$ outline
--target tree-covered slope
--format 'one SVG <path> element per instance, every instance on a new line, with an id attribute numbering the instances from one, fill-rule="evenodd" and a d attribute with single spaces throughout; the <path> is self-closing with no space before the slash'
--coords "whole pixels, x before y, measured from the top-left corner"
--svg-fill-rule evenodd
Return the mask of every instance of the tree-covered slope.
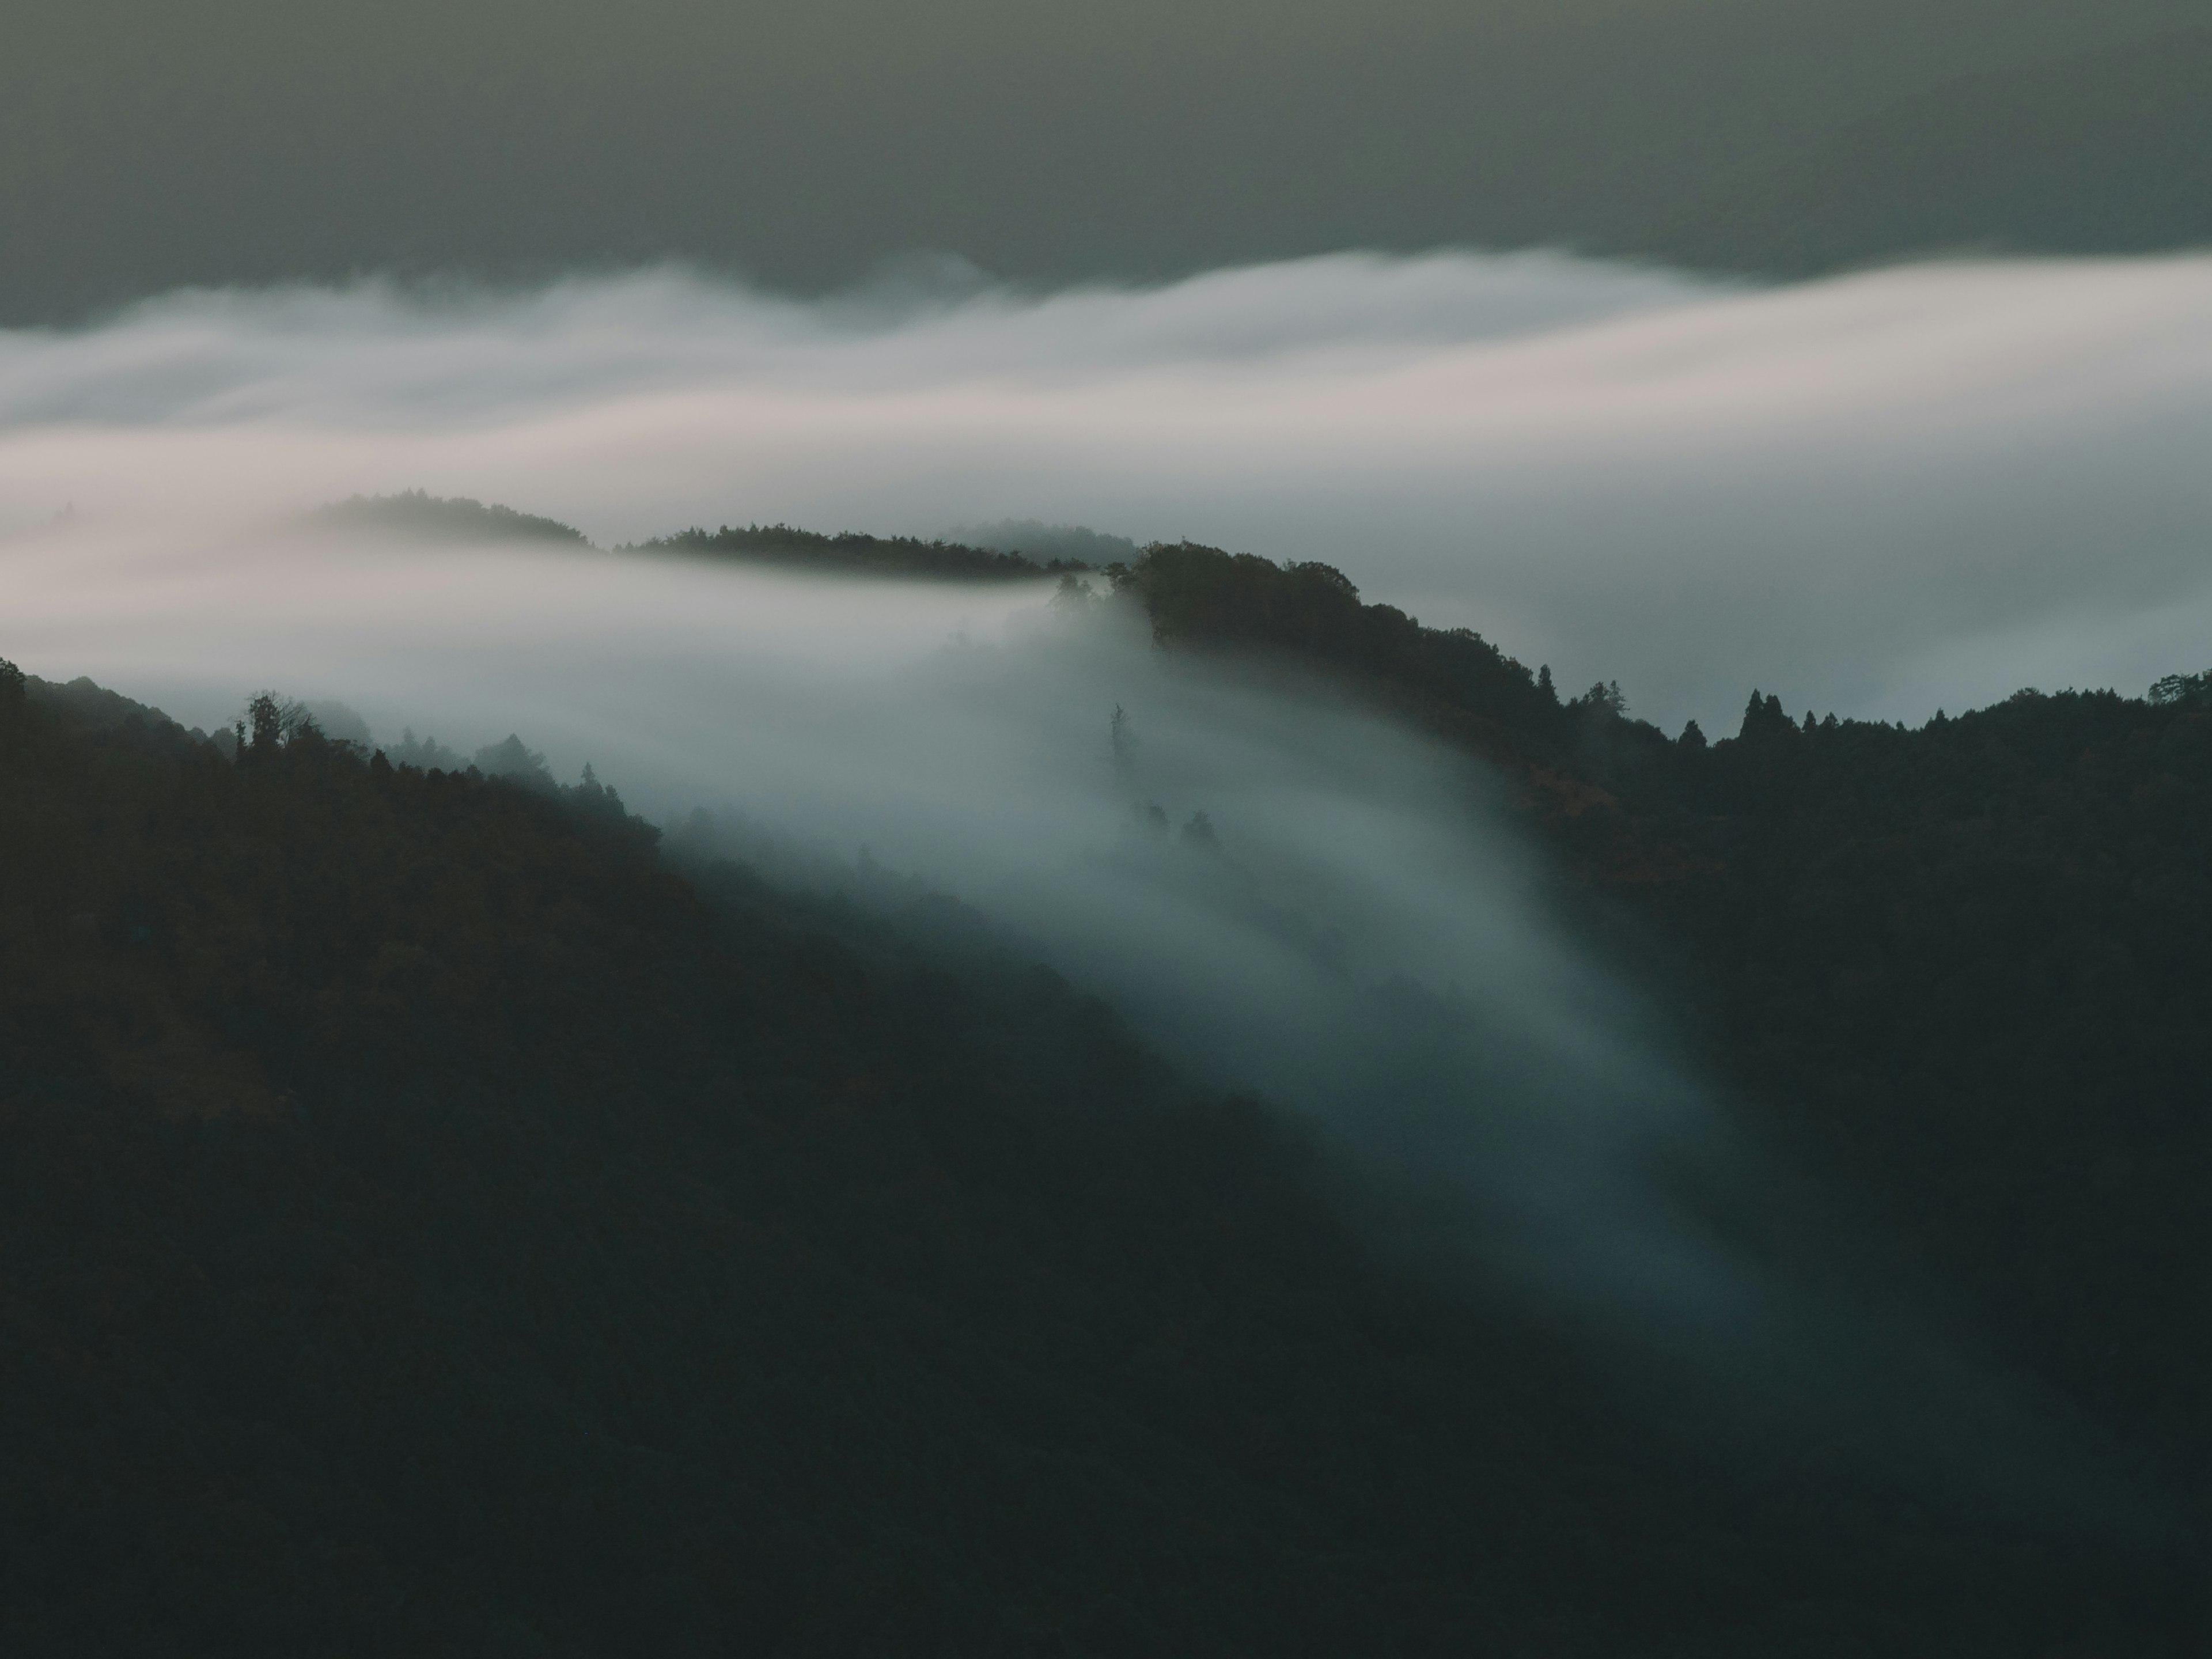
<path id="1" fill-rule="evenodd" d="M 587 538 L 577 529 L 552 519 L 468 498 L 436 497 L 419 489 L 375 496 L 356 495 L 325 506 L 308 516 L 307 523 L 319 530 L 338 532 L 356 530 L 379 536 L 460 542 L 533 542 L 588 545 Z"/>
<path id="2" fill-rule="evenodd" d="M 1684 951 L 1711 1048 L 1802 1160 L 1842 1175 L 1876 1205 L 1881 1228 L 1911 1237 L 1971 1291 L 2014 1352 L 2100 1413 L 2189 1443 L 2204 1475 L 2212 1320 L 2198 1291 L 2212 1258 L 2212 1226 L 2200 1199 L 2212 1162 L 2212 895 L 2202 853 L 2212 831 L 2212 707 L 2186 684 L 2154 702 L 2104 692 L 2022 693 L 1998 706 L 1909 732 L 1876 723 L 1790 721 L 1774 703 L 1755 702 L 1735 739 L 1677 757 L 1675 788 L 1706 820 L 1692 830 L 1711 855 L 1683 883 L 1645 891 L 1653 915 Z"/>
<path id="3" fill-rule="evenodd" d="M 234 756 L 113 696 L 21 684 L 0 681 L 0 1637 L 12 1653 L 1952 1653 L 2075 1639 L 2097 1654 L 2173 1652 L 2185 1588 L 2089 1542 L 1881 1498 L 1771 1491 L 1685 1462 L 1523 1318 L 1404 1283 L 1364 1258 L 1326 1201 L 1318 1152 L 1255 1107 L 1182 1088 L 1097 1006 L 926 896 L 888 913 L 786 896 L 727 863 L 678 872 L 605 790 L 539 788 L 366 758 L 262 702 Z"/>

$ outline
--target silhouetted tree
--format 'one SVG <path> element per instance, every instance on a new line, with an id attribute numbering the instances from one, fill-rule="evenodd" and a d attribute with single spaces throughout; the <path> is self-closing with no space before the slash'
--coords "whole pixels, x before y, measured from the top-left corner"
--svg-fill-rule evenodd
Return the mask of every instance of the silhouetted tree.
<path id="1" fill-rule="evenodd" d="M 1753 744 L 1798 736 L 1798 728 L 1784 712 L 1778 696 L 1764 696 L 1755 688 L 1747 702 L 1738 738 Z"/>
<path id="2" fill-rule="evenodd" d="M 1135 753 L 1137 740 L 1127 715 L 1122 707 L 1117 703 L 1114 707 L 1109 720 L 1109 750 L 1117 784 L 1124 788 L 1133 786 L 1135 777 Z"/>
<path id="3" fill-rule="evenodd" d="M 507 738 L 477 750 L 473 763 L 486 777 L 499 778 L 548 793 L 556 787 L 555 781 L 546 767 L 544 754 L 529 750 L 517 734 L 511 733 Z"/>
<path id="4" fill-rule="evenodd" d="M 2154 706 L 2200 708 L 2212 707 L 2212 672 L 2191 674 L 2175 674 L 2165 676 L 2153 683 L 2148 690 L 2148 699 Z"/>
<path id="5" fill-rule="evenodd" d="M 269 690 L 251 696 L 242 718 L 233 726 L 242 752 L 264 760 L 301 735 L 319 731 L 314 718 L 303 705 Z"/>

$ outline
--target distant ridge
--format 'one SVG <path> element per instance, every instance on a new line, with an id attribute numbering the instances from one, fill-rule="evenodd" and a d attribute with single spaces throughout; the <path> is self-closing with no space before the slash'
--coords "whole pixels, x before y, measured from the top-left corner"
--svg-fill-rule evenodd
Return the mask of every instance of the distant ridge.
<path id="1" fill-rule="evenodd" d="M 526 514 L 503 505 L 484 503 L 471 498 L 441 498 L 418 489 L 377 496 L 357 495 L 318 508 L 309 518 L 319 527 L 331 529 L 362 528 L 419 538 L 483 541 L 544 541 L 590 546 L 587 537 L 575 528 L 549 518 Z"/>
<path id="2" fill-rule="evenodd" d="M 881 538 L 849 531 L 831 535 L 778 524 L 770 526 L 724 526 L 712 532 L 696 527 L 626 547 L 622 550 L 690 553 L 871 575 L 902 575 L 956 580 L 1021 580 L 1093 568 L 1085 561 L 1059 556 L 1039 561 L 1019 552 L 910 537 Z"/>
<path id="3" fill-rule="evenodd" d="M 1133 563 L 1143 550 L 1133 538 L 1100 532 L 1085 526 L 1049 523 L 1035 518 L 1008 519 L 992 523 L 952 526 L 941 532 L 940 540 L 988 550 L 1019 552 L 1030 558 L 1060 558 L 1102 568 L 1118 562 Z"/>

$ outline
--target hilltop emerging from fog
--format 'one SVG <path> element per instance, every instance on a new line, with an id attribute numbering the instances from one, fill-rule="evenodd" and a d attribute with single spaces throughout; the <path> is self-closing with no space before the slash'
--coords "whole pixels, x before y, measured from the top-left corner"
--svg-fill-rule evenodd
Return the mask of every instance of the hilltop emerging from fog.
<path id="1" fill-rule="evenodd" d="M 787 566 L 815 573 L 994 580 L 1028 579 L 1088 570 L 1091 566 L 1085 560 L 1059 556 L 1034 559 L 1024 552 L 902 536 L 887 538 L 852 532 L 828 534 L 780 525 L 721 527 L 712 532 L 696 527 L 634 544 L 622 550 L 705 556 Z"/>
<path id="2" fill-rule="evenodd" d="M 590 545 L 583 532 L 551 519 L 522 513 L 507 506 L 483 503 L 471 498 L 442 498 L 414 490 L 379 496 L 356 495 L 323 507 L 308 516 L 307 522 L 317 529 L 333 532 L 358 531 L 381 536 L 432 541 L 476 542 L 533 542 Z"/>
<path id="3" fill-rule="evenodd" d="M 945 538 L 884 537 L 852 532 L 827 534 L 783 525 L 690 528 L 617 548 L 617 552 L 687 555 L 782 567 L 817 574 L 830 574 L 970 580 L 1027 580 L 1088 571 L 1105 561 L 1094 556 L 1135 555 L 1135 544 L 1083 528 L 1012 520 L 996 526 L 977 526 L 975 544 Z M 411 489 L 391 495 L 353 496 L 315 510 L 306 521 L 319 531 L 366 532 L 374 537 L 456 544 L 532 543 L 590 546 L 584 532 L 556 520 L 465 497 L 447 498 Z M 1024 542 L 1041 550 L 1038 556 L 1023 550 Z M 1068 556 L 1070 547 L 1093 557 Z"/>

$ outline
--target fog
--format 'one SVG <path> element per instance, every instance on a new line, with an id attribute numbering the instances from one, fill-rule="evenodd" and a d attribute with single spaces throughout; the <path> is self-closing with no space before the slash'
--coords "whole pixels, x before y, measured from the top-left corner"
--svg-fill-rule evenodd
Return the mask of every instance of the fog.
<path id="1" fill-rule="evenodd" d="M 669 271 L 511 294 L 379 287 L 176 295 L 84 332 L 0 335 L 0 530 L 29 532 L 59 512 L 199 535 L 349 494 L 421 488 L 551 514 L 609 544 L 725 520 L 925 535 L 951 526 L 1030 520 L 1338 563 L 1366 592 L 1438 624 L 1468 624 L 1569 686 L 1618 678 L 1638 714 L 1728 732 L 1753 684 L 1802 708 L 1915 721 L 2033 685 L 2140 688 L 2160 673 L 2202 666 L 2212 486 L 2198 460 L 2212 434 L 2212 259 L 1923 266 L 1771 291 L 1724 289 L 1666 273 L 1534 255 L 1331 258 L 1220 272 L 1161 288 L 1017 295 L 947 265 L 813 305 L 777 301 Z"/>

